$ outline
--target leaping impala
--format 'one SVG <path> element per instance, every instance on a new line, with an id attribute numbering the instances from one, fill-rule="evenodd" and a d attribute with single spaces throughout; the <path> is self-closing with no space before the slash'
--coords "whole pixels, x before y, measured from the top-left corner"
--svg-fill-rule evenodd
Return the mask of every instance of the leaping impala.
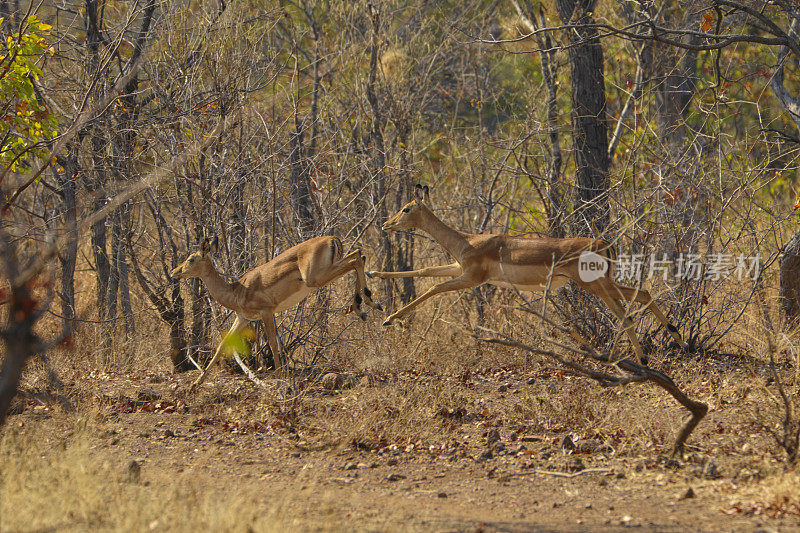
<path id="1" fill-rule="evenodd" d="M 353 307 L 364 320 L 366 314 L 359 309 L 362 301 L 371 307 L 382 310 L 380 305 L 372 301 L 370 290 L 366 286 L 363 257 L 360 250 L 355 250 L 343 257 L 342 243 L 337 237 L 325 236 L 310 239 L 286 250 L 268 262 L 250 270 L 235 282 L 229 282 L 223 279 L 212 263 L 211 255 L 216 252 L 217 238 L 212 245 L 207 239 L 202 242 L 199 250 L 191 255 L 170 273 L 174 279 L 200 278 L 215 301 L 237 314 L 228 336 L 244 328 L 250 321 L 263 320 L 269 343 L 277 367 L 282 368 L 285 363 L 277 339 L 275 314 L 290 308 L 299 302 L 313 291 L 327 285 L 352 270 L 356 272 L 356 290 Z M 223 349 L 224 337 L 211 360 L 191 387 L 193 389 L 202 383 L 207 373 L 218 359 Z"/>
<path id="2" fill-rule="evenodd" d="M 429 298 L 440 293 L 476 287 L 484 283 L 527 291 L 543 291 L 548 288 L 553 291 L 571 280 L 585 290 L 599 297 L 622 322 L 640 362 L 644 360 L 643 351 L 620 300 L 639 302 L 647 306 L 683 349 L 687 348 L 677 329 L 669 322 L 646 290 L 620 286 L 613 281 L 613 251 L 605 240 L 583 237 L 567 238 L 520 237 L 501 234 L 466 234 L 449 227 L 434 215 L 428 207 L 429 194 L 428 187 L 415 186 L 415 198 L 384 223 L 383 229 L 388 232 L 418 228 L 431 235 L 457 261 L 452 264 L 402 272 L 367 272 L 367 276 L 380 278 L 425 277 L 455 277 L 447 281 L 437 284 L 387 318 L 383 325 L 388 325 L 405 315 Z M 602 268 L 590 271 L 591 265 Z"/>

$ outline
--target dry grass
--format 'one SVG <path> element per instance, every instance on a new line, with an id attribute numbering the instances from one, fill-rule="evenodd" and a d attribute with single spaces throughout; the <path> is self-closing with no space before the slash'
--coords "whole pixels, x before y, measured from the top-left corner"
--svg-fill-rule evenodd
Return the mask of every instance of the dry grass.
<path id="1" fill-rule="evenodd" d="M 343 454 L 362 453 L 383 456 L 413 457 L 422 450 L 428 456 L 470 461 L 485 450 L 486 432 L 495 428 L 507 444 L 521 435 L 542 436 L 535 455 L 521 457 L 541 469 L 565 468 L 569 457 L 560 452 L 561 439 L 590 440 L 609 446 L 603 456 L 592 458 L 595 466 L 642 464 L 667 451 L 686 413 L 673 400 L 654 387 L 633 385 L 620 389 L 606 389 L 553 367 L 551 363 L 523 352 L 479 344 L 470 336 L 478 319 L 463 295 L 447 295 L 420 308 L 404 326 L 382 329 L 375 313 L 363 324 L 352 315 L 329 314 L 328 332 L 347 331 L 340 341 L 326 349 L 317 369 L 355 373 L 357 385 L 344 391 L 322 391 L 313 378 L 289 380 L 294 392 L 285 390 L 287 384 L 269 375 L 265 379 L 295 401 L 283 401 L 218 368 L 198 396 L 185 400 L 190 404 L 189 417 L 213 420 L 212 428 L 243 427 L 256 420 L 267 433 L 268 445 L 294 443 L 301 449 L 323 449 L 327 461 L 336 461 Z M 320 530 L 339 528 L 335 493 L 302 516 L 288 503 L 268 498 L 256 481 L 237 483 L 234 489 L 203 469 L 217 460 L 208 455 L 180 468 L 145 464 L 139 481 L 130 479 L 126 467 L 137 455 L 116 455 L 101 437 L 118 417 L 116 404 L 103 403 L 103 397 L 135 398 L 140 387 L 154 388 L 171 402 L 184 377 L 174 378 L 166 354 L 166 329 L 141 301 L 137 301 L 137 333 L 130 340 L 119 337 L 110 353 L 97 349 L 102 326 L 83 325 L 73 350 L 53 353 L 50 359 L 76 409 L 68 414 L 51 405 L 57 419 L 69 419 L 67 434 L 49 435 L 28 418 L 21 428 L 13 417 L 0 442 L 1 529 L 30 531 L 51 528 L 62 530 L 280 530 L 299 525 Z M 759 494 L 750 486 L 740 498 L 773 509 L 791 510 L 800 506 L 797 474 L 783 472 L 782 453 L 759 429 L 759 422 L 779 420 L 773 394 L 764 387 L 767 371 L 761 321 L 753 307 L 732 330 L 724 345 L 736 349 L 737 357 L 678 358 L 659 354 L 650 361 L 671 374 L 693 397 L 710 404 L 712 411 L 691 439 L 699 448 L 693 460 L 701 465 L 713 460 L 726 477 L 739 483 L 759 483 Z M 514 300 L 501 295 L 487 314 L 487 326 L 499 328 L 523 342 L 543 346 L 541 326 L 529 315 L 513 311 Z M 32 361 L 24 380 L 25 390 L 40 393 L 54 392 L 41 361 Z M 326 494 L 322 481 L 309 472 L 303 485 L 282 496 L 286 499 L 307 499 L 308 491 Z M 332 306 L 349 299 L 350 280 L 330 291 Z M 788 344 L 779 362 L 795 364 L 797 355 Z M 92 286 L 85 279 L 79 284 L 85 301 L 91 294 Z M 312 353 L 314 346 L 305 346 L 297 355 Z M 57 330 L 54 320 L 41 326 Z"/>
<path id="2" fill-rule="evenodd" d="M 67 530 L 180 531 L 213 530 L 242 531 L 253 530 L 281 530 L 289 521 L 278 504 L 263 502 L 263 496 L 254 488 L 232 491 L 204 485 L 198 482 L 191 470 L 182 473 L 150 471 L 144 466 L 141 477 L 131 474 L 128 463 L 94 449 L 92 435 L 98 429 L 84 418 L 76 420 L 74 432 L 64 440 L 52 439 L 35 431 L 7 431 L 0 446 L 3 491 L 0 497 L 0 529 L 7 531 Z"/>

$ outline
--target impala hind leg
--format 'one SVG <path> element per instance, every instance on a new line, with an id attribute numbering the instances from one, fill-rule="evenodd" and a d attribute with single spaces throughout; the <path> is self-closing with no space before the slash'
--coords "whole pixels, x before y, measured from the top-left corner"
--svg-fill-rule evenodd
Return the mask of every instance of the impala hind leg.
<path id="1" fill-rule="evenodd" d="M 223 337 L 214 354 L 211 360 L 198 378 L 190 387 L 191 392 L 203 382 L 207 374 L 216 362 L 221 354 L 224 347 L 226 338 L 230 335 L 234 334 L 243 329 L 248 322 L 247 320 L 237 315 L 232 327 Z"/>
<path id="2" fill-rule="evenodd" d="M 371 292 L 367 285 L 365 268 L 366 256 L 362 255 L 360 250 L 356 250 L 359 254 L 359 260 L 354 269 L 356 276 L 356 293 L 355 300 L 357 301 L 362 293 L 364 296 L 364 303 L 376 310 L 383 311 L 382 306 L 378 303 L 373 301 Z"/>
<path id="3" fill-rule="evenodd" d="M 402 317 L 429 298 L 436 295 L 444 292 L 455 291 L 475 287 L 483 282 L 472 277 L 466 277 L 462 275 L 458 277 L 436 285 L 431 288 L 414 300 L 388 317 L 383 323 L 384 326 L 391 325 L 394 320 Z"/>
<path id="4" fill-rule="evenodd" d="M 366 279 L 364 273 L 363 259 L 360 250 L 355 250 L 337 261 L 326 265 L 320 260 L 309 261 L 305 270 L 300 272 L 304 282 L 310 287 L 320 288 L 325 286 L 352 270 L 356 272 L 356 292 L 353 303 L 354 309 L 358 310 L 362 319 L 366 316 L 361 310 L 362 302 L 376 309 L 383 310 L 380 306 L 372 301 L 371 292 L 366 286 Z"/>
<path id="5" fill-rule="evenodd" d="M 408 271 L 390 272 L 383 272 L 367 271 L 366 275 L 371 278 L 388 279 L 415 277 L 454 277 L 462 275 L 462 268 L 457 262 L 448 265 L 444 265 Z"/>
<path id="6" fill-rule="evenodd" d="M 613 289 L 620 295 L 622 299 L 629 301 L 634 301 L 641 303 L 647 307 L 667 330 L 675 341 L 684 351 L 688 352 L 688 347 L 677 329 L 666 317 L 657 305 L 649 292 L 643 289 L 634 289 L 614 284 Z"/>
<path id="7" fill-rule="evenodd" d="M 618 317 L 622 324 L 625 333 L 628 337 L 636 354 L 639 363 L 646 366 L 646 360 L 642 348 L 635 331 L 635 326 L 626 313 L 624 308 L 608 291 L 603 288 L 602 292 L 598 295 L 614 314 Z"/>

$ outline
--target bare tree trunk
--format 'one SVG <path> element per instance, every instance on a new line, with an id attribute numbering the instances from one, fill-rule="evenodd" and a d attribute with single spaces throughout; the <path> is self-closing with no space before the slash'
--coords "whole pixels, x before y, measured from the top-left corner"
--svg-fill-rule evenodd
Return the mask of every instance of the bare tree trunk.
<path id="1" fill-rule="evenodd" d="M 781 308 L 787 323 L 791 326 L 796 325 L 800 320 L 800 230 L 798 230 L 784 249 L 783 253 L 780 260 L 780 300 Z"/>
<path id="2" fill-rule="evenodd" d="M 131 231 L 130 222 L 130 204 L 124 204 L 119 211 L 120 223 L 120 231 L 117 254 L 117 269 L 119 281 L 119 300 L 124 323 L 125 331 L 129 338 L 135 331 L 135 323 L 130 296 L 130 285 L 129 266 L 124 249 L 124 242 L 128 239 L 128 235 Z"/>
<path id="3" fill-rule="evenodd" d="M 240 276 L 252 266 L 253 260 L 252 246 L 250 244 L 249 234 L 247 222 L 248 216 L 247 210 L 248 205 L 244 198 L 245 186 L 245 181 L 240 172 L 233 187 L 231 197 L 232 208 L 231 223 L 231 229 L 229 233 L 229 251 L 232 256 L 230 261 L 236 276 Z"/>
<path id="4" fill-rule="evenodd" d="M 91 238 L 91 242 L 95 265 L 95 275 L 97 283 L 96 294 L 98 318 L 105 321 L 106 300 L 107 288 L 110 275 L 110 265 L 106 247 L 107 247 L 107 237 L 106 222 L 104 218 L 92 225 Z M 94 204 L 94 211 L 100 210 L 105 203 L 104 200 L 97 200 Z"/>
<path id="5" fill-rule="evenodd" d="M 104 315 L 107 320 L 112 321 L 117 318 L 117 305 L 119 282 L 119 269 L 120 237 L 121 232 L 120 228 L 119 211 L 117 211 L 110 220 L 111 224 L 110 239 L 111 251 L 109 276 L 104 303 L 105 306 Z M 108 324 L 109 329 L 113 329 L 113 321 Z"/>
<path id="6" fill-rule="evenodd" d="M 95 263 L 97 310 L 99 320 L 106 320 L 107 298 L 111 268 L 107 247 L 107 219 L 101 219 L 92 225 L 91 238 L 92 249 Z M 85 17 L 84 21 L 86 34 L 86 72 L 90 78 L 99 76 L 100 61 L 99 56 L 99 50 L 102 39 L 102 22 L 99 16 L 97 0 L 85 0 Z M 106 166 L 103 156 L 106 147 L 100 133 L 100 123 L 96 122 L 89 126 L 89 132 L 92 149 L 93 175 L 90 179 L 90 190 L 103 196 L 96 198 L 93 207 L 94 211 L 99 211 L 105 204 L 105 192 L 106 178 L 104 170 Z M 93 97 L 98 101 L 102 99 L 103 88 L 104 84 L 98 80 Z M 104 338 L 102 343 L 106 345 L 109 339 Z"/>
<path id="7" fill-rule="evenodd" d="M 298 228 L 298 232 L 301 239 L 306 239 L 312 236 L 316 230 L 314 200 L 311 190 L 311 167 L 310 162 L 315 154 L 318 128 L 317 119 L 319 91 L 321 87 L 321 79 L 319 71 L 319 30 L 313 12 L 313 8 L 308 9 L 304 6 L 304 10 L 307 18 L 310 22 L 314 44 L 314 57 L 312 67 L 312 98 L 310 116 L 301 120 L 297 108 L 295 108 L 295 131 L 291 133 L 290 138 L 291 193 L 292 205 Z M 310 129 L 310 138 L 306 147 L 305 137 L 306 129 Z"/>
<path id="8" fill-rule="evenodd" d="M 568 32 L 571 46 L 568 53 L 571 67 L 572 93 L 572 122 L 577 194 L 575 201 L 573 228 L 576 233 L 582 235 L 598 235 L 608 226 L 610 218 L 608 197 L 609 179 L 608 130 L 606 118 L 606 108 L 603 49 L 594 25 L 593 12 L 597 0 L 556 0 L 556 7 L 562 22 L 577 25 L 575 29 Z"/>
<path id="9" fill-rule="evenodd" d="M 304 126 L 296 116 L 295 125 L 295 131 L 291 133 L 290 138 L 291 151 L 290 156 L 290 164 L 291 200 L 298 233 L 301 239 L 307 239 L 313 234 L 314 224 L 314 213 L 310 188 L 309 169 L 308 161 L 305 156 Z"/>
<path id="10" fill-rule="evenodd" d="M 62 324 L 62 329 L 66 335 L 73 334 L 75 327 L 75 294 L 74 277 L 76 265 L 78 246 L 77 239 L 68 239 L 63 251 L 59 255 L 59 262 L 61 266 L 61 289 L 60 293 Z M 59 157 L 59 164 L 64 168 L 64 172 L 58 172 L 55 168 L 51 167 L 56 181 L 60 187 L 59 194 L 62 203 L 61 214 L 63 222 L 67 232 L 74 233 L 77 227 L 77 201 L 76 196 L 78 167 L 74 155 L 67 157 Z"/>
<path id="11" fill-rule="evenodd" d="M 404 117 L 394 121 L 398 132 L 398 143 L 401 147 L 400 156 L 400 174 L 395 202 L 397 211 L 401 209 L 403 205 L 411 199 L 413 186 L 408 152 L 410 127 L 408 120 Z M 395 236 L 397 267 L 398 271 L 413 270 L 413 259 L 414 243 L 413 234 L 409 232 L 398 232 Z M 406 304 L 416 298 L 415 286 L 413 277 L 402 278 L 402 287 L 400 291 L 401 303 Z"/>
<path id="12" fill-rule="evenodd" d="M 134 275 L 143 291 L 150 301 L 156 308 L 162 320 L 170 326 L 170 347 L 169 356 L 176 372 L 182 372 L 195 369 L 188 359 L 189 348 L 186 343 L 184 304 L 180 289 L 180 282 L 176 280 L 169 280 L 171 296 L 169 300 L 157 292 L 151 282 L 146 278 L 139 265 L 131 241 L 127 240 L 127 247 Z M 177 265 L 175 258 L 175 247 L 169 234 L 168 228 L 161 227 L 165 222 L 154 209 L 154 220 L 159 231 L 160 242 L 165 245 L 168 240 L 172 252 L 173 266 Z M 162 267 L 167 258 L 162 257 Z"/>
<path id="13" fill-rule="evenodd" d="M 549 33 L 537 33 L 536 37 L 540 52 L 541 66 L 543 78 L 547 91 L 547 122 L 550 147 L 550 159 L 546 162 L 547 178 L 547 204 L 548 227 L 550 235 L 554 237 L 563 237 L 566 232 L 564 225 L 565 210 L 563 184 L 561 183 L 563 159 L 560 142 L 558 118 L 557 89 L 558 82 L 555 61 L 555 51 Z M 513 0 L 513 4 L 521 20 L 527 27 L 527 31 L 532 33 L 546 26 L 546 20 L 541 6 L 537 16 L 530 1 L 520 2 Z"/>
<path id="14" fill-rule="evenodd" d="M 656 117 L 657 125 L 660 137 L 670 151 L 672 157 L 678 154 L 685 141 L 687 132 L 685 120 L 694 94 L 698 52 L 694 50 L 681 50 L 666 45 L 656 46 L 655 53 L 650 57 L 654 62 L 653 71 Z M 699 38 L 695 38 L 689 43 L 695 45 L 699 43 Z"/>
<path id="15" fill-rule="evenodd" d="M 387 190 L 386 181 L 386 164 L 383 131 L 384 119 L 376 92 L 380 30 L 380 13 L 371 3 L 369 7 L 372 26 L 372 35 L 369 50 L 370 55 L 368 80 L 366 88 L 366 95 L 372 114 L 372 128 L 370 136 L 374 151 L 372 174 L 374 181 L 374 200 L 377 204 L 377 216 L 375 220 L 380 236 L 380 251 L 379 256 L 383 258 L 382 271 L 394 271 L 393 260 L 392 241 L 386 233 L 381 230 L 383 223 L 388 219 L 388 211 L 386 203 Z M 388 307 L 392 307 L 394 286 L 393 280 L 387 279 L 383 282 Z"/>
<path id="16" fill-rule="evenodd" d="M 800 322 L 800 230 L 798 230 L 785 248 L 780 261 L 780 293 L 781 307 L 787 323 L 792 326 Z M 792 52 L 788 46 L 783 46 L 780 50 L 777 62 L 778 67 L 771 81 L 771 89 L 784 108 L 788 111 L 796 126 L 800 131 L 800 94 L 794 95 L 784 86 L 784 64 Z M 800 10 L 791 13 L 792 16 L 788 35 L 796 40 L 800 29 Z"/>
<path id="17" fill-rule="evenodd" d="M 0 427 L 4 423 L 13 399 L 16 394 L 19 381 L 27 359 L 38 353 L 40 342 L 33 330 L 36 321 L 31 318 L 31 310 L 26 308 L 27 303 L 31 301 L 31 296 L 26 286 L 22 284 L 18 286 L 12 287 L 9 312 L 9 321 L 3 332 L 3 339 L 5 343 L 5 355 L 0 372 Z"/>
<path id="18" fill-rule="evenodd" d="M 209 307 L 206 302 L 205 293 L 203 286 L 199 279 L 194 279 L 190 283 L 192 321 L 190 335 L 190 349 L 199 354 L 200 347 L 205 346 L 208 338 L 208 321 L 206 320 Z M 198 357 L 196 359 L 206 362 L 207 357 Z"/>

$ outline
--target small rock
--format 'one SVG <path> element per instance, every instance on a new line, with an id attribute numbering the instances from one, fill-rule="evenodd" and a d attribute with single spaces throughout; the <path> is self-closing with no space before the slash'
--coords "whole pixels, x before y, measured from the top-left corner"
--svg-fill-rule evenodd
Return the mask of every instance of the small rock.
<path id="1" fill-rule="evenodd" d="M 396 458 L 391 458 L 387 461 L 387 465 L 390 466 L 394 466 L 398 464 L 398 462 Z"/>
<path id="2" fill-rule="evenodd" d="M 622 524 L 626 524 L 626 525 L 632 521 L 633 519 L 630 515 L 626 515 L 621 518 L 621 520 Z"/>
<path id="3" fill-rule="evenodd" d="M 695 493 L 691 487 L 679 498 L 681 500 L 690 499 L 695 497 Z"/>
<path id="4" fill-rule="evenodd" d="M 171 437 L 175 437 L 175 433 L 171 430 L 170 429 L 166 429 L 164 432 L 164 437 L 171 438 Z"/>
<path id="5" fill-rule="evenodd" d="M 446 492 L 439 492 L 437 495 L 438 498 L 447 498 L 448 496 Z"/>
<path id="6" fill-rule="evenodd" d="M 354 462 L 348 462 L 350 463 L 346 463 L 344 467 L 344 470 L 354 470 L 358 468 L 358 465 Z"/>
<path id="7" fill-rule="evenodd" d="M 695 476 L 704 478 L 709 479 L 717 479 L 723 476 L 716 465 L 713 461 L 709 461 L 703 466 L 698 465 L 692 468 L 692 472 Z"/>
<path id="8" fill-rule="evenodd" d="M 158 400 L 160 398 L 160 394 L 155 390 L 146 388 L 141 388 L 137 393 L 137 400 L 144 402 L 149 402 Z"/>
<path id="9" fill-rule="evenodd" d="M 126 471 L 125 478 L 127 482 L 133 483 L 137 483 L 140 481 L 141 473 L 141 463 L 136 460 L 132 460 L 128 465 Z"/>
<path id="10" fill-rule="evenodd" d="M 569 462 L 568 467 L 569 472 L 578 472 L 584 470 L 585 466 L 580 457 L 573 457 Z"/>
<path id="11" fill-rule="evenodd" d="M 320 383 L 323 388 L 327 390 L 336 390 L 341 389 L 344 382 L 343 378 L 340 374 L 332 372 L 327 373 L 321 378 Z"/>
<path id="12" fill-rule="evenodd" d="M 529 385 L 533 385 L 536 383 L 536 379 L 532 377 L 531 378 L 527 378 L 529 379 L 525 382 Z"/>
<path id="13" fill-rule="evenodd" d="M 358 469 L 365 469 L 370 467 L 371 466 L 366 463 L 362 462 L 360 462 L 356 465 Z"/>
<path id="14" fill-rule="evenodd" d="M 487 446 L 491 446 L 495 443 L 499 441 L 500 441 L 500 435 L 498 430 L 497 429 L 493 429 L 488 432 L 486 439 L 487 437 Z"/>
<path id="15" fill-rule="evenodd" d="M 346 478 L 332 478 L 331 481 L 335 483 L 342 484 L 348 484 L 353 482 L 354 480 L 353 478 L 349 478 L 345 477 Z"/>
<path id="16" fill-rule="evenodd" d="M 570 451 L 575 450 L 577 446 L 576 445 L 570 435 L 566 435 L 562 441 L 561 445 L 563 449 Z"/>
<path id="17" fill-rule="evenodd" d="M 502 393 L 507 391 L 508 390 L 508 386 L 505 384 L 503 384 L 498 387 L 498 392 Z"/>
<path id="18" fill-rule="evenodd" d="M 387 476 L 386 480 L 392 482 L 398 481 L 406 478 L 407 477 L 401 474 L 393 473 Z"/>

